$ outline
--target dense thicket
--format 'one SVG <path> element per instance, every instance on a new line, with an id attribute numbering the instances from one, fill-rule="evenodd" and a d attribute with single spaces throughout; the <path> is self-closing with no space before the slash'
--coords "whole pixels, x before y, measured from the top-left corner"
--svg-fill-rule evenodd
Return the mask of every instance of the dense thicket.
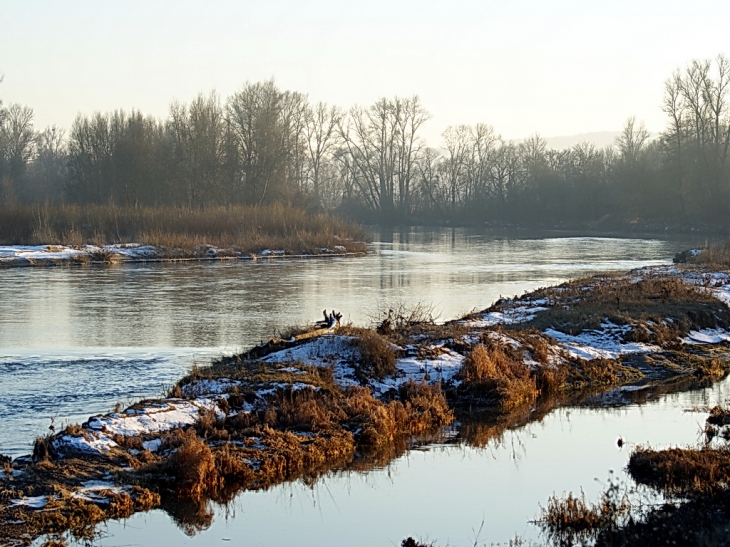
<path id="1" fill-rule="evenodd" d="M 696 61 L 672 75 L 665 84 L 663 107 L 668 127 L 652 139 L 642 124 L 630 117 L 615 145 L 602 150 L 587 142 L 562 150 L 552 150 L 537 134 L 521 142 L 506 141 L 488 124 L 448 127 L 439 148 L 428 148 L 419 134 L 429 115 L 417 97 L 381 99 L 368 108 L 356 106 L 347 111 L 321 103 L 310 104 L 305 94 L 280 90 L 272 81 L 249 83 L 223 102 L 215 93 L 197 96 L 190 104 L 172 103 L 167 119 L 159 120 L 134 111 L 78 116 L 68 133 L 54 127 L 35 132 L 31 108 L 15 104 L 0 107 L 0 203 L 60 202 L 150 206 L 171 205 L 198 208 L 224 204 L 295 204 L 340 211 L 368 221 L 453 222 L 596 223 L 602 220 L 727 226 L 730 221 L 730 104 L 730 60 L 722 55 L 711 61 Z"/>

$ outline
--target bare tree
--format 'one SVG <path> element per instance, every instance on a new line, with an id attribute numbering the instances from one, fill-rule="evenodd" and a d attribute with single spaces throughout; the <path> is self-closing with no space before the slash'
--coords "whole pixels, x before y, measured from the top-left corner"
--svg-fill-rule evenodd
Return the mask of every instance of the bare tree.
<path id="1" fill-rule="evenodd" d="M 408 214 L 410 205 L 410 194 L 417 158 L 422 145 L 417 132 L 429 116 L 416 96 L 406 99 L 396 98 L 392 100 L 382 98 L 369 108 L 353 107 L 344 122 L 340 124 L 339 131 L 349 155 L 348 162 L 352 177 L 368 207 L 372 210 L 378 211 L 386 217 L 392 218 L 396 210 Z"/>
<path id="2" fill-rule="evenodd" d="M 4 113 L 2 123 L 0 127 L 0 176 L 6 201 L 13 199 L 18 190 L 18 186 L 22 184 L 27 167 L 35 151 L 35 133 L 33 127 L 33 109 L 17 104 L 11 104 Z"/>
<path id="3" fill-rule="evenodd" d="M 450 203 L 450 207 L 452 211 L 456 210 L 457 202 L 460 198 L 465 182 L 465 176 L 466 172 L 469 167 L 469 162 L 473 159 L 474 143 L 474 135 L 471 126 L 461 125 L 454 127 L 448 127 L 442 134 L 447 155 L 444 164 L 444 169 L 448 187 L 448 199 Z"/>
<path id="4" fill-rule="evenodd" d="M 259 204 L 268 201 L 284 200 L 291 197 L 297 186 L 296 174 L 298 170 L 302 146 L 301 136 L 304 123 L 305 98 L 302 94 L 282 93 L 271 80 L 261 83 L 247 84 L 229 99 L 226 108 L 226 117 L 238 148 L 239 178 L 242 196 L 245 201 Z"/>
<path id="5" fill-rule="evenodd" d="M 338 137 L 337 128 L 341 121 L 343 114 L 337 106 L 329 106 L 322 102 L 318 102 L 314 107 L 310 107 L 307 112 L 304 130 L 311 169 L 312 190 L 315 207 L 320 207 L 322 203 L 321 188 L 323 167 L 323 163 L 331 152 L 338 144 Z"/>
<path id="6" fill-rule="evenodd" d="M 67 161 L 67 150 L 64 130 L 53 125 L 36 134 L 36 157 L 29 167 L 28 179 L 25 185 L 23 200 L 27 202 L 59 202 L 63 200 L 68 178 Z"/>
<path id="7" fill-rule="evenodd" d="M 621 134 L 616 139 L 616 143 L 623 160 L 630 164 L 635 164 L 638 160 L 646 145 L 650 136 L 643 122 L 640 122 L 637 127 L 636 118 L 632 116 L 627 119 Z"/>
<path id="8" fill-rule="evenodd" d="M 223 151 L 224 125 L 223 111 L 217 94 L 213 92 L 207 97 L 200 94 L 187 106 L 175 102 L 171 106 L 168 126 L 174 141 L 173 155 L 177 177 L 183 182 L 186 205 L 191 208 L 204 206 L 218 201 L 222 194 L 221 168 Z"/>

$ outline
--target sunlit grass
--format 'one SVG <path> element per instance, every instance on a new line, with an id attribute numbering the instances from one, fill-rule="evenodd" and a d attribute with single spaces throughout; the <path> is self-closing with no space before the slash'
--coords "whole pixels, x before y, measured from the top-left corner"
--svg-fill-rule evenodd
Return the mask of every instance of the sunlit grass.
<path id="1" fill-rule="evenodd" d="M 321 213 L 311 213 L 299 208 L 281 205 L 261 206 L 230 206 L 191 210 L 177 207 L 148 208 L 138 207 L 60 205 L 56 206 L 17 206 L 0 208 L 0 244 L 55 245 L 71 245 L 123 243 L 140 243 L 170 248 L 193 249 L 201 245 L 211 245 L 222 248 L 235 248 L 242 252 L 257 252 L 267 248 L 281 249 L 295 253 L 339 246 L 351 251 L 363 251 L 366 234 L 363 229 L 354 223 Z"/>

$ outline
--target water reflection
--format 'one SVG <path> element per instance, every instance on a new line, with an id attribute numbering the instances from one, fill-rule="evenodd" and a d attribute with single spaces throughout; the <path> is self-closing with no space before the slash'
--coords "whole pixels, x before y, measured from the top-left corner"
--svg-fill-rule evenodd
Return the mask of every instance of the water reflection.
<path id="1" fill-rule="evenodd" d="M 448 319 L 472 309 L 486 307 L 501 295 L 509 295 L 596 271 L 625 270 L 642 265 L 668 262 L 676 251 L 689 245 L 686 241 L 580 238 L 518 239 L 497 238 L 460 229 L 374 233 L 376 255 L 347 259 L 131 265 L 100 268 L 60 268 L 3 270 L 0 274 L 0 348 L 155 347 L 216 347 L 229 349 L 247 346 L 266 338 L 283 325 L 313 321 L 324 308 L 344 310 L 346 320 L 364 323 L 376 300 L 426 301 L 440 307 L 441 317 Z"/>
<path id="2" fill-rule="evenodd" d="M 290 325 L 308 323 L 320 317 L 322 308 L 342 310 L 345 322 L 367 323 L 378 307 L 391 307 L 395 301 L 411 306 L 418 302 L 433 304 L 443 320 L 486 307 L 502 295 L 510 295 L 598 271 L 625 270 L 647 264 L 667 263 L 676 252 L 692 245 L 686 240 L 591 238 L 542 238 L 520 232 L 516 238 L 477 230 L 447 228 L 435 230 L 372 230 L 374 255 L 348 259 L 131 265 L 110 267 L 14 269 L 0 271 L 0 392 L 5 400 L 18 400 L 21 394 L 50 397 L 59 402 L 55 412 L 33 408 L 20 415 L 14 405 L 0 405 L 0 419 L 13 421 L 13 427 L 0 429 L 0 452 L 18 454 L 28 449 L 34 436 L 44 432 L 54 416 L 58 422 L 82 419 L 84 399 L 73 407 L 63 404 L 63 392 L 72 393 L 77 380 L 79 384 L 102 381 L 109 388 L 87 395 L 88 412 L 103 412 L 129 397 L 156 396 L 197 359 L 235 351 L 264 341 Z M 111 352 L 122 357 L 103 366 L 103 380 L 98 380 L 87 357 Z M 129 372 L 124 355 L 144 354 L 146 374 Z M 58 378 L 46 372 L 76 359 L 74 374 Z M 8 372 L 19 362 L 24 366 L 23 384 Z M 75 381 L 59 384 L 64 377 Z"/>
<path id="3" fill-rule="evenodd" d="M 574 405 L 542 414 L 515 416 L 492 422 L 460 418 L 460 425 L 447 431 L 443 439 L 409 451 L 390 462 L 361 460 L 315 479 L 311 477 L 258 492 L 244 492 L 222 504 L 181 505 L 134 516 L 125 522 L 111 522 L 103 531 L 108 535 L 97 542 L 101 546 L 125 544 L 154 545 L 210 545 L 225 539 L 244 545 L 395 545 L 411 534 L 445 545 L 474 545 L 474 531 L 485 522 L 478 543 L 505 542 L 516 534 L 538 540 L 540 531 L 528 522 L 539 515 L 539 507 L 550 495 L 583 489 L 589 501 L 595 499 L 606 486 L 606 480 L 612 469 L 620 480 L 629 481 L 622 471 L 633 446 L 646 443 L 656 448 L 696 443 L 706 414 L 684 411 L 690 408 L 714 405 L 730 397 L 730 379 L 706 388 L 664 395 L 645 404 L 603 409 Z M 619 435 L 628 443 L 621 449 L 615 444 Z"/>
<path id="4" fill-rule="evenodd" d="M 117 401 L 159 395 L 163 385 L 182 375 L 194 360 L 256 344 L 276 334 L 283 327 L 319 319 L 322 308 L 342 310 L 346 321 L 366 324 L 375 307 L 398 300 L 409 306 L 419 302 L 434 303 L 444 319 L 486 307 L 502 295 L 512 295 L 587 274 L 669 262 L 674 254 L 697 242 L 682 240 L 541 237 L 523 232 L 517 238 L 475 230 L 449 228 L 440 230 L 373 230 L 373 255 L 351 259 L 134 265 L 97 268 L 14 269 L 0 271 L 0 418 L 6 426 L 0 429 L 0 452 L 16 454 L 27 452 L 34 436 L 45 431 L 52 415 L 59 421 L 78 421 L 95 412 L 108 411 Z M 525 426 L 520 421 L 476 427 L 466 423 L 460 433 L 467 443 L 409 452 L 386 466 L 381 460 L 368 472 L 344 470 L 314 484 L 300 482 L 238 496 L 232 507 L 178 508 L 175 517 L 180 523 L 194 522 L 197 514 L 207 531 L 190 538 L 170 523 L 170 516 L 162 510 L 134 517 L 124 524 L 112 523 L 103 544 L 208 545 L 225 537 L 250 545 L 390 545 L 414 533 L 454 545 L 472 545 L 471 530 L 484 520 L 489 540 L 502 541 L 526 530 L 526 523 L 549 494 L 582 487 L 591 495 L 593 477 L 624 466 L 626 452 L 616 452 L 615 440 L 619 434 L 631 442 L 651 441 L 655 446 L 695 439 L 697 416 L 681 413 L 684 395 L 665 397 L 665 403 L 606 412 L 582 408 L 555 412 Z M 233 508 L 237 519 L 225 520 Z M 709 400 L 718 394 L 705 389 Z"/>

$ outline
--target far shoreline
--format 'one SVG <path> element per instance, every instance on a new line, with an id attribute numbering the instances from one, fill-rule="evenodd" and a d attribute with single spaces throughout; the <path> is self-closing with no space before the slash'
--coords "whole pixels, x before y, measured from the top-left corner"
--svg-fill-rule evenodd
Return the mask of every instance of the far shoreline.
<path id="1" fill-rule="evenodd" d="M 132 256 L 111 252 L 107 250 L 112 245 L 103 247 L 89 246 L 84 247 L 43 245 L 34 247 L 40 248 L 38 251 L 26 251 L 32 256 L 14 255 L 7 257 L 3 256 L 3 251 L 17 247 L 21 254 L 28 246 L 0 246 L 0 269 L 35 267 L 47 268 L 59 267 L 106 266 L 115 265 L 202 262 L 266 261 L 286 259 L 297 260 L 362 257 L 372 253 L 372 251 L 340 251 L 329 249 L 322 249 L 317 253 L 294 253 L 281 250 L 267 250 L 257 253 L 227 253 L 196 256 L 165 256 L 164 251 L 156 256 Z M 70 256 L 58 257 L 59 252 L 45 251 L 43 249 L 60 248 L 71 251 L 77 251 Z M 41 256 L 45 252 L 50 256 Z M 138 246 L 146 248 L 150 246 Z"/>

